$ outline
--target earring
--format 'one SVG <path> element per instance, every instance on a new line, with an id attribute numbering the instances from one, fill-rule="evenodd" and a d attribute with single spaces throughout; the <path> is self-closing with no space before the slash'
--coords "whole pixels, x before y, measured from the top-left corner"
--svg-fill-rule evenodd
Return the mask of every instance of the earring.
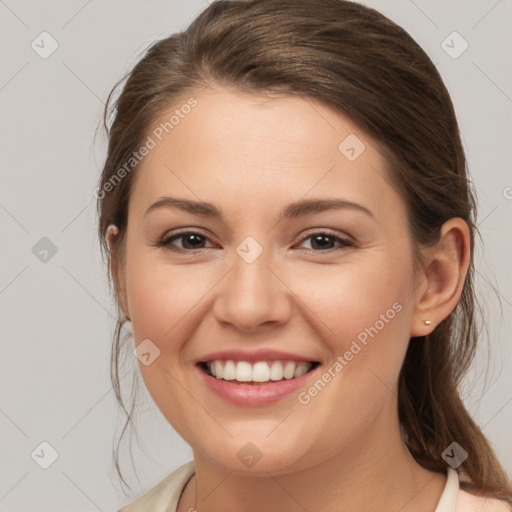
<path id="1" fill-rule="evenodd" d="M 111 232 L 115 232 L 113 233 L 116 234 L 118 233 L 118 227 L 114 224 L 110 224 L 107 229 L 107 238 L 109 237 Z"/>
<path id="2" fill-rule="evenodd" d="M 424 320 L 425 325 L 431 325 L 432 322 L 429 320 Z"/>

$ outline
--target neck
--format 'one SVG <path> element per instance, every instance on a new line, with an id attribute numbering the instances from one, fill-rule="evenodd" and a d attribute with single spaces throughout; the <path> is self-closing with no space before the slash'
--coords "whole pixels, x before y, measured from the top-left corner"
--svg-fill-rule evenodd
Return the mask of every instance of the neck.
<path id="1" fill-rule="evenodd" d="M 270 472 L 268 477 L 241 475 L 222 467 L 194 452 L 196 472 L 183 493 L 179 503 L 178 512 L 183 512 L 195 509 L 200 512 L 214 512 L 236 510 L 248 512 L 309 511 L 351 511 L 364 512 L 368 511 L 433 512 L 440 498 L 446 481 L 446 476 L 423 469 L 413 458 L 402 440 L 397 418 L 392 429 L 385 429 L 393 435 L 384 435 L 379 421 L 375 422 L 371 432 L 364 432 L 346 448 L 320 464 L 305 470 L 274 477 Z"/>

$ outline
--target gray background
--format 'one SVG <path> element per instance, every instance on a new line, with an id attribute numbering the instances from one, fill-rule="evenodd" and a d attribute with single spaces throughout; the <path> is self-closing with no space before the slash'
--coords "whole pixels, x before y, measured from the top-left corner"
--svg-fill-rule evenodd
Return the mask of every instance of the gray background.
<path id="1" fill-rule="evenodd" d="M 121 491 L 111 460 L 112 441 L 122 426 L 109 379 L 109 360 L 114 311 L 95 234 L 95 201 L 93 194 L 105 152 L 105 137 L 93 140 L 109 90 L 152 41 L 182 29 L 207 5 L 205 0 L 102 1 L 96 0 L 48 1 L 0 0 L 0 45 L 2 53 L 0 70 L 1 156 L 0 220 L 2 233 L 0 257 L 0 300 L 2 355 L 0 359 L 1 421 L 0 511 L 114 510 L 130 500 Z M 512 352 L 509 335 L 512 326 L 511 245 L 512 176 L 511 171 L 511 0 L 450 1 L 372 0 L 366 4 L 376 8 L 407 29 L 436 63 L 453 97 L 479 202 L 479 226 L 484 244 L 477 249 L 478 291 L 488 310 L 490 328 L 473 371 L 465 382 L 467 404 L 508 470 L 512 473 Z M 135 479 L 128 453 L 128 444 L 124 444 L 122 464 L 136 495 L 191 458 L 191 449 L 176 435 L 143 389 L 140 401 L 140 435 L 145 452 L 133 444 L 133 458 L 140 480 Z M 60 46 L 44 60 L 30 46 L 42 31 L 48 31 Z M 441 42 L 455 30 L 469 43 L 469 48 L 456 59 L 446 53 Z M 51 450 L 39 445 L 46 440 L 59 455 L 52 465 L 45 470 L 30 456 L 34 451 L 47 460 Z M 39 251 L 48 245 L 47 237 L 58 251 L 41 262 Z M 454 40 L 452 52 L 460 48 L 461 40 Z"/>

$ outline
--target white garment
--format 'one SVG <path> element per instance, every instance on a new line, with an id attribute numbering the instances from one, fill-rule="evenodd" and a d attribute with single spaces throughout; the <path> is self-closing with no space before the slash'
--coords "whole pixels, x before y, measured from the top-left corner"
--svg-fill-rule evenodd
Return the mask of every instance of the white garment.
<path id="1" fill-rule="evenodd" d="M 192 460 L 178 468 L 138 498 L 116 512 L 176 512 L 177 507 L 182 491 L 195 472 L 195 462 Z M 512 510 L 509 506 L 500 501 L 476 496 L 459 489 L 459 480 L 457 471 L 449 467 L 447 473 L 447 480 L 443 492 L 434 512 L 508 512 Z"/>

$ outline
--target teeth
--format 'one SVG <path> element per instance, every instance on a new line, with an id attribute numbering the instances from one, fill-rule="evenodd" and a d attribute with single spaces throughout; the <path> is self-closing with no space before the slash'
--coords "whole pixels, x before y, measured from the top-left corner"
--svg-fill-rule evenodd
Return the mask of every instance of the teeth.
<path id="1" fill-rule="evenodd" d="M 277 361 L 275 361 L 270 368 L 270 379 L 273 381 L 283 380 L 283 367 L 281 363 Z"/>
<path id="2" fill-rule="evenodd" d="M 257 362 L 252 369 L 252 380 L 256 382 L 266 382 L 270 380 L 270 370 L 268 364 L 265 362 Z"/>
<path id="3" fill-rule="evenodd" d="M 295 370 L 294 377 L 295 378 L 297 378 L 307 373 L 311 367 L 312 365 L 313 364 L 303 362 L 298 364 Z"/>
<path id="4" fill-rule="evenodd" d="M 223 361 L 217 360 L 206 363 L 208 368 L 214 377 L 225 380 L 235 380 L 239 382 L 258 382 L 260 383 L 272 381 L 287 380 L 300 377 L 309 371 L 314 364 L 310 362 L 280 361 L 275 361 L 269 362 L 263 361 L 252 364 L 245 361 L 235 361 L 231 360 Z"/>
<path id="5" fill-rule="evenodd" d="M 212 374 L 213 372 L 215 376 L 220 375 L 222 375 L 222 365 L 220 361 L 215 361 L 212 371 Z"/>
<path id="6" fill-rule="evenodd" d="M 223 370 L 223 376 L 222 374 L 223 379 L 228 380 L 235 380 L 236 378 L 236 367 L 233 361 L 229 360 L 228 362 L 227 360 Z"/>
<path id="7" fill-rule="evenodd" d="M 285 379 L 290 379 L 294 378 L 296 364 L 292 362 L 288 362 L 284 367 L 283 371 L 283 375 Z"/>
<path id="8" fill-rule="evenodd" d="M 236 366 L 236 380 L 242 382 L 248 382 L 252 380 L 252 368 L 250 363 L 244 361 L 240 361 Z M 218 372 L 218 378 L 223 376 L 222 372 Z"/>

